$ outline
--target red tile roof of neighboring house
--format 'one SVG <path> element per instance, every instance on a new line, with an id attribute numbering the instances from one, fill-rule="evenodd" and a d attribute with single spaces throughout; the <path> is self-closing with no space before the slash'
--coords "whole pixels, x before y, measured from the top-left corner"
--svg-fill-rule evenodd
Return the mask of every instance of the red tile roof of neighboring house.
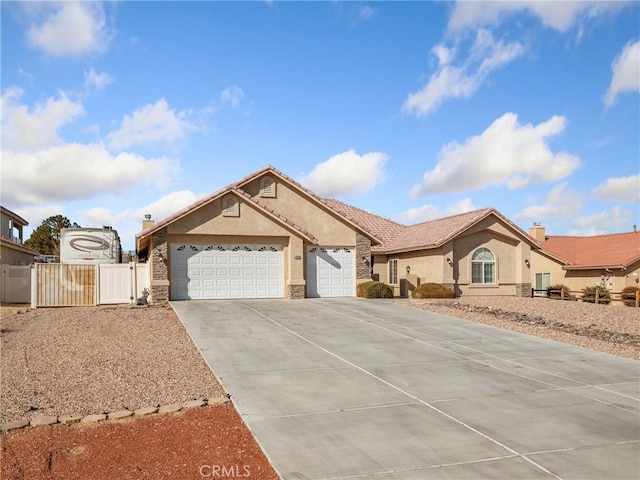
<path id="1" fill-rule="evenodd" d="M 334 210 L 356 223 L 362 226 L 382 241 L 382 245 L 372 246 L 372 252 L 384 252 L 386 246 L 404 230 L 408 227 L 394 221 L 333 199 L 324 199 L 325 203 Z"/>
<path id="2" fill-rule="evenodd" d="M 591 236 L 547 236 L 542 248 L 565 262 L 564 269 L 580 269 L 614 267 L 619 268 L 626 267 L 640 259 L 640 232 L 635 231 L 625 233 Z"/>

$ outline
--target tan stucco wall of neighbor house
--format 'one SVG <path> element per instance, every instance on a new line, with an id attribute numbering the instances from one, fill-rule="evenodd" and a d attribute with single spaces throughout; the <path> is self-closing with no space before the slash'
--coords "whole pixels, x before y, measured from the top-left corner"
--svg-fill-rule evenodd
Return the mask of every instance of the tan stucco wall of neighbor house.
<path id="1" fill-rule="evenodd" d="M 4 240 L 0 238 L 0 264 L 9 265 L 29 265 L 34 263 L 34 254 L 20 251 L 18 247 L 11 248 L 11 246 Z"/>
<path id="2" fill-rule="evenodd" d="M 566 286 L 573 292 L 580 292 L 586 287 L 602 283 L 604 274 L 604 286 L 611 291 L 617 293 L 622 291 L 625 287 L 632 286 L 640 287 L 640 280 L 636 281 L 639 278 L 633 274 L 635 273 L 640 277 L 640 261 L 636 262 L 628 267 L 624 270 L 617 268 L 607 270 L 605 268 L 581 270 L 562 269 L 562 263 L 552 259 L 545 255 L 535 251 L 532 257 L 532 282 L 535 286 L 535 273 L 550 273 L 550 285 L 562 284 Z"/>

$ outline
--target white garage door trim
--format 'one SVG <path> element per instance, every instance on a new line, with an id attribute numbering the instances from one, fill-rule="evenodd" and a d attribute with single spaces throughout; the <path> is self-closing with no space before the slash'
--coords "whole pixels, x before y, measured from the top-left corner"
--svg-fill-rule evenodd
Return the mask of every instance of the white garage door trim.
<path id="1" fill-rule="evenodd" d="M 174 300 L 197 299 L 267 298 L 283 298 L 283 253 L 281 245 L 210 245 L 171 244 L 170 252 L 171 268 L 171 287 L 170 298 Z"/>
<path id="2" fill-rule="evenodd" d="M 355 295 L 355 247 L 312 247 L 307 249 L 307 297 L 347 297 Z"/>

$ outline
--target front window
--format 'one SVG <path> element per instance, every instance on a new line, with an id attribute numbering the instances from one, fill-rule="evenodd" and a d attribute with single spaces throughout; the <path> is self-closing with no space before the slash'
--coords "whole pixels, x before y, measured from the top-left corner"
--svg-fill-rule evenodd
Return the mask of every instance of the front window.
<path id="1" fill-rule="evenodd" d="M 393 285 L 397 285 L 398 283 L 398 276 L 397 263 L 398 263 L 397 259 L 393 259 L 389 260 L 389 283 Z"/>
<path id="2" fill-rule="evenodd" d="M 473 253 L 471 265 L 472 269 L 472 284 L 495 284 L 495 261 L 494 256 L 491 251 L 485 248 L 479 248 Z"/>

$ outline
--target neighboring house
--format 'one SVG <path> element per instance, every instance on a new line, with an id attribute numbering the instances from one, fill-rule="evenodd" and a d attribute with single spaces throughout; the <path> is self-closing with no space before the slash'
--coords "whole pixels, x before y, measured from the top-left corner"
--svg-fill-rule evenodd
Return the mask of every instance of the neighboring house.
<path id="1" fill-rule="evenodd" d="M 23 227 L 29 225 L 27 221 L 13 212 L 1 206 L 0 207 L 0 264 L 7 265 L 28 265 L 32 264 L 39 253 L 23 245 Z"/>
<path id="2" fill-rule="evenodd" d="M 408 227 L 338 201 L 322 199 L 272 166 L 267 166 L 156 223 L 148 215 L 143 224 L 143 230 L 135 237 L 138 257 L 150 263 L 152 272 L 151 297 L 154 302 L 184 299 L 237 298 L 294 298 L 354 296 L 356 284 L 374 278 L 392 284 L 398 294 L 405 295 L 421 281 L 441 283 L 455 288 L 458 295 L 530 295 L 531 281 L 529 266 L 532 251 L 542 247 L 539 243 L 495 210 L 488 208 Z"/>
<path id="3" fill-rule="evenodd" d="M 592 236 L 547 236 L 545 228 L 536 223 L 529 230 L 529 234 L 542 244 L 543 248 L 534 254 L 531 261 L 534 285 L 536 289 L 545 289 L 551 285 L 563 284 L 573 291 L 579 291 L 588 286 L 601 285 L 616 293 L 629 286 L 639 286 L 640 264 L 640 234 L 635 226 L 633 232 Z"/>

